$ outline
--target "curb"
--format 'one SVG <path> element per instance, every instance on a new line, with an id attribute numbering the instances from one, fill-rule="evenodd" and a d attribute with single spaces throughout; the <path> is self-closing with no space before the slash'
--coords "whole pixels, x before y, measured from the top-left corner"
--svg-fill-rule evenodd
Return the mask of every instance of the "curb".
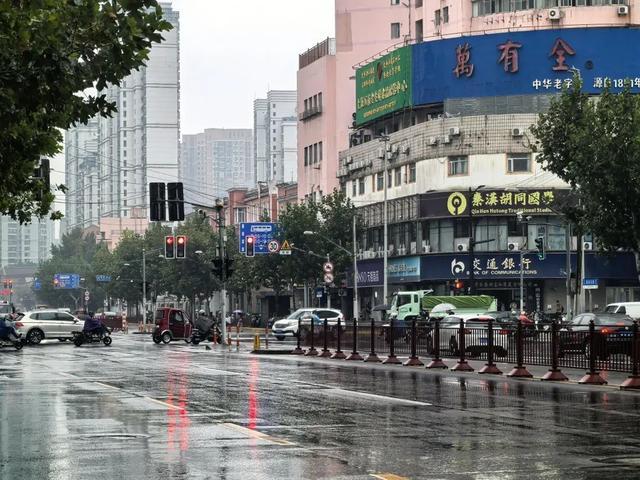
<path id="1" fill-rule="evenodd" d="M 292 354 L 293 350 L 269 350 L 261 349 L 259 350 L 253 350 L 250 352 L 251 354 L 266 355 L 288 355 Z"/>

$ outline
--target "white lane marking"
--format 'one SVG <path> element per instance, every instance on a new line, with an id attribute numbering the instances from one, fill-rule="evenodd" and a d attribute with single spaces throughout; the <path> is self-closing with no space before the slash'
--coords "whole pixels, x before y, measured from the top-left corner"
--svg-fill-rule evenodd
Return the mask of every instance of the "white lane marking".
<path id="1" fill-rule="evenodd" d="M 175 410 L 182 410 L 182 408 L 178 406 L 159 400 L 153 398 L 148 396 L 133 394 L 124 390 L 119 387 L 114 386 L 104 383 L 95 381 L 95 384 L 112 389 L 120 391 L 133 395 L 135 397 L 141 398 L 146 400 L 163 406 Z"/>
<path id="2" fill-rule="evenodd" d="M 285 440 L 273 437 L 267 434 L 251 429 L 232 423 L 222 423 L 221 426 L 238 431 L 243 433 L 251 438 L 265 440 L 279 445 L 288 446 L 292 446 L 296 444 Z"/>
<path id="3" fill-rule="evenodd" d="M 389 473 L 380 473 L 378 474 L 370 474 L 371 477 L 382 480 L 409 480 L 409 478 L 408 477 L 404 477 Z"/>
<path id="4" fill-rule="evenodd" d="M 394 397 L 380 395 L 338 388 L 330 388 L 328 389 L 321 389 L 316 391 L 315 393 L 334 395 L 339 395 L 364 398 L 365 399 L 395 403 L 404 405 L 419 406 L 432 406 L 431 403 L 417 401 Z"/>

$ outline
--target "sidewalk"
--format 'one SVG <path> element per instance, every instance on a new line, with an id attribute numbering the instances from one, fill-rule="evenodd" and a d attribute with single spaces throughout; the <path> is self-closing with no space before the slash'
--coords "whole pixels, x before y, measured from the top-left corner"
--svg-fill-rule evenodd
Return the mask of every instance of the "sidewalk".
<path id="1" fill-rule="evenodd" d="M 475 370 L 467 373 L 450 371 L 456 364 L 456 360 L 449 358 L 443 360 L 449 369 L 426 369 L 425 366 L 413 367 L 398 365 L 384 365 L 380 363 L 366 363 L 362 361 L 349 361 L 336 359 L 313 357 L 309 357 L 302 355 L 277 355 L 278 360 L 293 360 L 325 365 L 329 364 L 338 367 L 351 367 L 373 369 L 393 369 L 407 372 L 414 371 L 426 374 L 433 374 L 489 380 L 491 379 L 518 382 L 535 382 L 586 387 L 591 389 L 620 391 L 619 386 L 628 378 L 629 374 L 620 372 L 604 371 L 599 372 L 601 376 L 609 384 L 605 385 L 586 385 L 577 383 L 585 374 L 586 370 L 566 368 L 560 369 L 569 380 L 565 381 L 542 382 L 541 378 L 550 370 L 548 366 L 525 366 L 534 378 L 515 378 L 507 377 L 508 373 L 513 369 L 514 365 L 505 363 L 496 363 L 496 365 L 503 373 L 502 375 L 488 374 L 478 374 L 477 372 L 485 365 L 485 361 L 468 360 L 468 364 Z M 419 358 L 425 365 L 431 362 L 431 357 Z M 403 363 L 409 358 L 405 356 L 396 357 Z M 635 394 L 640 394 L 640 390 L 626 390 Z M 360 351 L 361 356 L 366 357 L 366 352 Z M 386 355 L 380 355 L 380 359 L 384 361 Z M 344 354 L 349 355 L 349 351 L 345 349 Z M 322 352 L 319 347 L 318 352 Z"/>

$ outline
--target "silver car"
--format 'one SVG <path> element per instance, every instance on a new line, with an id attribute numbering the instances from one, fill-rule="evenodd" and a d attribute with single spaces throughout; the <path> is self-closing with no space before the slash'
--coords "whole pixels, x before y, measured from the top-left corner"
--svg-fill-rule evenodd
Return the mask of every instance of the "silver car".
<path id="1" fill-rule="evenodd" d="M 469 314 L 447 316 L 440 321 L 440 351 L 447 350 L 454 355 L 459 355 L 459 332 L 460 322 L 462 318 L 464 328 L 465 352 L 473 356 L 487 350 L 488 346 L 488 322 L 491 317 L 487 315 Z M 506 356 L 508 351 L 509 339 L 508 331 L 500 328 L 500 326 L 494 324 L 493 333 L 493 339 L 494 349 L 496 356 L 501 357 Z"/>
<path id="2" fill-rule="evenodd" d="M 17 329 L 30 344 L 38 344 L 45 339 L 56 339 L 63 341 L 73 338 L 73 332 L 82 332 L 84 325 L 84 321 L 67 312 L 48 309 L 25 312 L 18 317 L 16 324 Z"/>
<path id="3" fill-rule="evenodd" d="M 319 318 L 319 322 L 323 322 L 326 317 L 328 326 L 335 328 L 339 318 L 342 324 L 342 328 L 344 328 L 344 317 L 341 311 L 336 309 L 320 308 L 303 308 L 297 310 L 284 319 L 278 320 L 272 325 L 272 333 L 277 339 L 282 341 L 287 336 L 292 336 L 296 337 L 298 334 L 298 320 L 306 319 L 301 324 L 309 326 L 311 321 L 305 318 L 310 314 L 314 314 Z"/>

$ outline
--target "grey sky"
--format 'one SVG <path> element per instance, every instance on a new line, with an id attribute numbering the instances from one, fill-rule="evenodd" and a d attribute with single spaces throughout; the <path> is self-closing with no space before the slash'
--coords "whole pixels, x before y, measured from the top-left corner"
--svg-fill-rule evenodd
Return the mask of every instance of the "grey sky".
<path id="1" fill-rule="evenodd" d="M 253 124 L 252 100 L 265 95 L 267 89 L 295 89 L 298 54 L 334 33 L 334 0 L 245 0 L 241 1 L 205 0 L 173 0 L 173 5 L 180 11 L 181 31 L 181 130 L 183 134 L 197 133 L 205 128 L 251 128 Z"/>

